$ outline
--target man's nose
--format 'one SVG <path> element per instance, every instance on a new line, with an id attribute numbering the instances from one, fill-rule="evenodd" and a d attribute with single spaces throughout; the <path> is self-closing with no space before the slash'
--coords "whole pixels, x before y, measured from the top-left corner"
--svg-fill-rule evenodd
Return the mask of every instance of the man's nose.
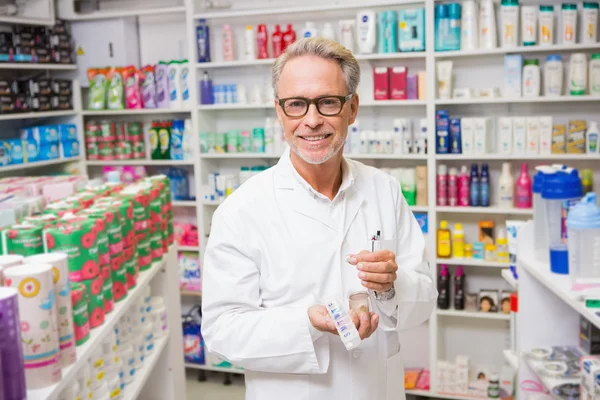
<path id="1" fill-rule="evenodd" d="M 317 128 L 317 127 L 323 123 L 323 116 L 319 113 L 315 104 L 310 104 L 307 113 L 304 118 L 303 120 L 303 124 L 313 129 Z"/>

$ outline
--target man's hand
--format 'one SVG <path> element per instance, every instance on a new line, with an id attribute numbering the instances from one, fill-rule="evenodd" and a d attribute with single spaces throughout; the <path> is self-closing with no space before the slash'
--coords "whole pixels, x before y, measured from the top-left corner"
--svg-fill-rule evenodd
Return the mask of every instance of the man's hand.
<path id="1" fill-rule="evenodd" d="M 392 288 L 393 284 L 397 277 L 396 272 L 398 267 L 395 261 L 395 255 L 392 251 L 386 250 L 382 250 L 371 252 L 364 250 L 355 255 L 348 255 L 347 262 L 352 265 L 355 265 L 358 270 L 358 276 L 361 280 L 361 284 L 366 288 L 380 292 L 384 292 Z"/>
<path id="2" fill-rule="evenodd" d="M 336 327 L 327 310 L 324 306 L 318 304 L 310 307 L 307 312 L 310 321 L 314 328 L 322 332 L 338 335 Z M 379 316 L 372 312 L 371 311 L 370 315 L 365 312 L 361 313 L 360 318 L 352 309 L 349 313 L 359 333 L 361 339 L 365 339 L 371 336 L 377 329 L 379 320 Z"/>

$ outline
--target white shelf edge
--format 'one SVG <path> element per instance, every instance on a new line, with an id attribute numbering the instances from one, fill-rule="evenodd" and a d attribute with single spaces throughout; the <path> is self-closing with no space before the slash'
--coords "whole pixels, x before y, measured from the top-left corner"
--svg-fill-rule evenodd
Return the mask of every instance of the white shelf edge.
<path id="1" fill-rule="evenodd" d="M 197 203 L 195 200 L 185 201 L 177 200 L 173 200 L 172 202 L 172 206 L 175 207 L 197 207 Z"/>
<path id="2" fill-rule="evenodd" d="M 508 208 L 488 207 L 472 207 L 450 206 L 436 206 L 436 212 L 453 213 L 483 214 L 490 214 L 513 215 L 532 215 L 534 210 L 530 209 Z"/>
<path id="3" fill-rule="evenodd" d="M 54 18 L 50 19 L 42 19 L 30 18 L 14 16 L 9 16 L 3 15 L 5 16 L 0 16 L 0 23 L 13 24 L 35 25 L 44 26 L 54 26 L 55 22 Z"/>
<path id="4" fill-rule="evenodd" d="M 200 111 L 222 111 L 245 110 L 263 110 L 274 109 L 274 105 L 272 103 L 258 104 L 238 104 L 235 103 L 231 104 L 201 104 L 196 107 Z M 369 100 L 361 103 L 360 107 L 379 107 L 402 106 L 407 106 L 424 107 L 427 105 L 427 101 L 423 100 L 410 100 Z"/>
<path id="5" fill-rule="evenodd" d="M 477 49 L 473 50 L 463 50 L 443 52 L 434 52 L 434 57 L 439 59 L 469 57 L 477 57 L 489 55 L 502 55 L 511 54 L 532 53 L 570 51 L 580 51 L 600 49 L 600 43 L 585 44 L 579 43 L 581 44 L 569 45 L 557 45 L 543 46 L 539 45 L 535 46 L 521 46 L 510 48 Z"/>
<path id="6" fill-rule="evenodd" d="M 161 7 L 144 9 L 130 10 L 100 11 L 87 14 L 75 14 L 71 16 L 63 17 L 61 18 L 68 21 L 88 21 L 117 18 L 141 16 L 160 15 L 181 13 L 185 14 L 185 6 L 177 6 L 173 7 Z"/>
<path id="7" fill-rule="evenodd" d="M 200 251 L 200 247 L 198 246 L 177 246 L 177 251 L 191 251 L 198 252 Z"/>
<path id="8" fill-rule="evenodd" d="M 519 367 L 519 358 L 512 350 L 508 349 L 504 350 L 503 349 L 503 353 L 505 361 L 516 371 L 518 371 Z"/>
<path id="9" fill-rule="evenodd" d="M 186 363 L 185 368 L 200 370 L 219 372 L 231 373 L 238 374 L 244 374 L 244 372 L 245 371 L 234 368 L 228 368 L 216 367 L 204 365 L 190 363 Z"/>
<path id="10" fill-rule="evenodd" d="M 502 277 L 506 280 L 505 281 L 509 283 L 514 289 L 518 289 L 518 280 L 515 279 L 510 269 L 503 269 L 501 272 Z"/>
<path id="11" fill-rule="evenodd" d="M 79 113 L 75 110 L 66 110 L 62 111 L 54 111 L 36 112 L 18 113 L 14 113 L 10 114 L 0 115 L 0 121 L 11 120 L 17 120 L 34 119 L 47 118 L 67 116 L 74 116 Z"/>
<path id="12" fill-rule="evenodd" d="M 349 159 L 362 160 L 420 160 L 424 161 L 428 160 L 427 154 L 344 154 L 344 158 L 345 157 Z"/>
<path id="13" fill-rule="evenodd" d="M 600 160 L 600 155 L 596 154 L 563 154 L 533 155 L 515 155 L 493 154 L 435 154 L 435 160 L 444 160 L 448 161 L 455 160 L 529 160 L 594 160 Z"/>
<path id="14" fill-rule="evenodd" d="M 508 321 L 510 318 L 510 316 L 499 312 L 494 313 L 478 312 L 471 312 L 451 309 L 445 310 L 436 309 L 436 314 L 438 315 L 451 317 L 470 318 L 481 319 L 500 320 L 504 320 Z"/>
<path id="15" fill-rule="evenodd" d="M 281 154 L 257 153 L 246 153 L 240 152 L 242 153 L 200 153 L 200 159 L 279 159 L 281 156 Z"/>
<path id="16" fill-rule="evenodd" d="M 163 266 L 166 261 L 167 256 L 166 253 L 160 261 L 153 263 L 149 270 L 140 272 L 137 285 L 134 289 L 129 291 L 125 300 L 115 304 L 114 310 L 105 317 L 105 322 L 100 326 L 90 331 L 90 337 L 87 342 L 76 348 L 77 352 L 77 360 L 71 365 L 62 369 L 62 380 L 56 384 L 43 389 L 35 390 L 27 390 L 27 400 L 52 400 L 57 399 L 62 390 L 75 378 L 82 365 L 86 363 L 91 354 L 101 343 L 104 338 L 113 330 L 114 326 L 129 307 L 142 293 L 143 288 L 148 285 L 153 278 Z"/>
<path id="17" fill-rule="evenodd" d="M 80 157 L 64 158 L 53 160 L 34 162 L 22 164 L 10 165 L 0 167 L 0 174 L 11 171 L 37 168 L 49 166 L 56 165 L 64 164 L 72 162 L 78 162 L 82 160 L 81 155 Z"/>
<path id="18" fill-rule="evenodd" d="M 56 70 L 61 71 L 74 70 L 78 69 L 76 64 L 65 64 L 43 63 L 0 63 L 0 70 Z"/>
<path id="19" fill-rule="evenodd" d="M 125 387 L 124 392 L 123 400 L 137 400 L 146 382 L 152 373 L 162 353 L 166 347 L 169 341 L 170 332 L 168 330 L 166 336 L 156 339 L 154 343 L 154 348 L 150 355 L 145 358 L 142 367 L 135 372 L 134 381 Z"/>
<path id="20" fill-rule="evenodd" d="M 175 114 L 179 114 L 190 113 L 192 110 L 186 109 L 154 108 L 156 109 L 134 109 L 112 110 L 83 110 L 82 113 L 83 116 L 103 116 L 136 115 L 152 115 Z"/>
<path id="21" fill-rule="evenodd" d="M 581 96 L 567 96 L 545 97 L 544 96 L 524 98 L 479 98 L 459 99 L 439 100 L 435 100 L 435 105 L 466 105 L 489 104 L 505 104 L 528 103 L 560 103 L 583 102 L 600 102 L 600 96 L 585 95 Z"/>
<path id="22" fill-rule="evenodd" d="M 450 258 L 446 259 L 442 258 L 437 258 L 435 262 L 438 264 L 457 265 L 468 266 L 486 267 L 495 268 L 509 268 L 509 263 L 497 262 L 492 262 L 479 259 L 468 258 Z"/>
<path id="23" fill-rule="evenodd" d="M 162 160 L 142 159 L 144 160 L 136 159 L 129 160 L 105 160 L 99 161 L 86 160 L 86 164 L 89 166 L 115 166 L 132 165 L 155 166 L 193 166 L 195 162 L 184 160 Z"/>

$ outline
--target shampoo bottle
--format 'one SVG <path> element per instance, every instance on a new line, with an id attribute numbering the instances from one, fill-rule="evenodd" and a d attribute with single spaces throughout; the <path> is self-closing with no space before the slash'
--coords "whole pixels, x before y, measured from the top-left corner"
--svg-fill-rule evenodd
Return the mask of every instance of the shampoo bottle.
<path id="1" fill-rule="evenodd" d="M 245 32 L 245 52 L 244 50 L 246 60 L 256 60 L 256 39 L 254 30 L 252 25 L 247 25 Z"/>
<path id="2" fill-rule="evenodd" d="M 287 29 L 283 34 L 283 51 L 296 40 L 296 34 L 291 23 L 287 25 Z"/>
<path id="3" fill-rule="evenodd" d="M 496 20 L 493 0 L 482 0 L 480 4 L 479 23 L 479 47 L 482 49 L 491 49 L 497 47 L 497 35 Z"/>
<path id="4" fill-rule="evenodd" d="M 374 11 L 368 10 L 358 12 L 356 25 L 358 42 L 359 52 L 362 54 L 370 54 L 374 52 L 376 41 L 376 16 Z"/>
<path id="5" fill-rule="evenodd" d="M 214 104 L 213 87 L 212 81 L 209 77 L 206 71 L 203 73 L 203 77 L 200 83 L 200 88 L 201 104 Z"/>
<path id="6" fill-rule="evenodd" d="M 398 47 L 397 42 L 398 42 L 397 37 L 398 32 L 397 28 L 398 24 L 397 19 L 397 11 L 388 11 L 386 14 L 386 28 L 385 32 L 386 50 L 387 53 L 392 53 L 396 52 Z"/>
<path id="7" fill-rule="evenodd" d="M 449 309 L 450 305 L 450 280 L 449 273 L 447 265 L 442 265 L 442 269 L 438 278 L 438 294 L 437 305 L 439 309 Z"/>
<path id="8" fill-rule="evenodd" d="M 321 34 L 322 36 L 323 37 L 336 42 L 336 38 L 335 31 L 331 23 L 328 22 L 324 24 Z"/>
<path id="9" fill-rule="evenodd" d="M 456 271 L 456 275 L 454 281 L 454 306 L 455 310 L 464 310 L 465 306 L 464 301 L 464 282 L 465 278 L 463 268 L 462 266 L 458 266 Z"/>
<path id="10" fill-rule="evenodd" d="M 489 207 L 490 203 L 490 183 L 489 178 L 488 163 L 483 163 L 481 168 L 480 185 L 480 205 L 483 207 Z"/>
<path id="11" fill-rule="evenodd" d="M 455 229 L 453 234 L 452 243 L 452 256 L 456 258 L 464 258 L 464 231 L 461 223 L 455 224 Z"/>
<path id="12" fill-rule="evenodd" d="M 478 166 L 475 162 L 471 165 L 470 184 L 470 206 L 480 206 L 480 186 Z"/>
<path id="13" fill-rule="evenodd" d="M 532 183 L 531 179 L 528 174 L 527 163 L 523 163 L 521 166 L 521 171 L 516 184 L 516 199 L 515 204 L 516 208 L 532 208 Z"/>
<path id="14" fill-rule="evenodd" d="M 257 39 L 258 59 L 265 59 L 269 58 L 268 51 L 268 37 L 269 39 L 267 28 L 265 24 L 260 24 L 257 28 Z"/>
<path id="15" fill-rule="evenodd" d="M 599 154 L 599 148 L 600 144 L 599 142 L 600 138 L 600 134 L 598 129 L 598 125 L 596 121 L 589 121 L 589 125 L 586 134 L 586 149 L 588 154 Z"/>
<path id="16" fill-rule="evenodd" d="M 198 62 L 211 62 L 210 51 L 210 44 L 209 27 L 207 24 L 205 19 L 200 19 L 196 28 L 197 49 L 198 53 Z"/>
<path id="17" fill-rule="evenodd" d="M 478 4 L 473 0 L 465 0 L 462 4 L 461 34 L 460 50 L 474 50 L 478 48 L 479 38 L 478 21 L 479 17 L 478 12 Z"/>
<path id="18" fill-rule="evenodd" d="M 235 60 L 234 37 L 233 32 L 230 25 L 226 24 L 223 28 L 222 41 L 223 61 L 231 61 Z"/>
<path id="19" fill-rule="evenodd" d="M 446 165 L 442 164 L 438 166 L 437 185 L 437 206 L 448 206 L 448 182 L 447 169 Z"/>
<path id="20" fill-rule="evenodd" d="M 447 4 L 437 4 L 435 7 L 435 51 L 445 51 L 448 49 L 446 47 L 449 39 L 450 33 L 450 29 L 449 8 Z"/>
<path id="21" fill-rule="evenodd" d="M 502 28 L 501 31 L 502 47 L 516 47 L 518 43 L 519 15 L 519 5 L 518 0 L 501 0 L 501 24 Z"/>
<path id="22" fill-rule="evenodd" d="M 502 164 L 502 170 L 501 174 L 499 178 L 498 197 L 498 208 L 512 208 L 514 205 L 514 181 L 511 170 L 511 164 L 507 162 Z"/>
<path id="23" fill-rule="evenodd" d="M 280 27 L 280 25 L 276 24 L 275 27 L 271 40 L 272 44 L 273 57 L 275 58 L 279 57 L 282 53 L 284 49 L 284 41 L 283 36 L 285 35 L 281 32 Z"/>
<path id="24" fill-rule="evenodd" d="M 445 50 L 451 51 L 454 50 L 460 50 L 461 42 L 461 3 L 450 3 L 448 8 L 449 14 L 449 35 L 448 39 L 445 44 Z"/>
<path id="25" fill-rule="evenodd" d="M 449 229 L 448 230 L 448 225 L 447 221 L 443 220 L 440 223 L 440 227 L 437 232 L 437 254 L 439 258 L 450 258 L 451 256 L 452 243 L 451 242 L 451 233 Z"/>
<path id="26" fill-rule="evenodd" d="M 452 207 L 457 206 L 458 202 L 458 183 L 457 168 L 450 168 L 448 178 L 448 205 Z"/>
<path id="27" fill-rule="evenodd" d="M 458 193 L 459 191 L 458 200 L 458 206 L 469 206 L 470 202 L 470 182 L 468 170 L 466 165 L 462 165 L 460 175 L 458 181 Z"/>

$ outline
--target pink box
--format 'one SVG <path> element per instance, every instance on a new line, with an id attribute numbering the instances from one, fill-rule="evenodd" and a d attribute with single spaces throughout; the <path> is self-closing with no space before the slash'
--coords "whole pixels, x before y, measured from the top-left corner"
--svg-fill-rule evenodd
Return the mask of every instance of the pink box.
<path id="1" fill-rule="evenodd" d="M 393 100 L 402 100 L 407 99 L 406 85 L 407 67 L 390 67 L 389 70 L 390 94 L 390 98 Z"/>
<path id="2" fill-rule="evenodd" d="M 374 100 L 389 100 L 389 73 L 388 68 L 384 67 L 373 68 L 373 80 Z"/>

